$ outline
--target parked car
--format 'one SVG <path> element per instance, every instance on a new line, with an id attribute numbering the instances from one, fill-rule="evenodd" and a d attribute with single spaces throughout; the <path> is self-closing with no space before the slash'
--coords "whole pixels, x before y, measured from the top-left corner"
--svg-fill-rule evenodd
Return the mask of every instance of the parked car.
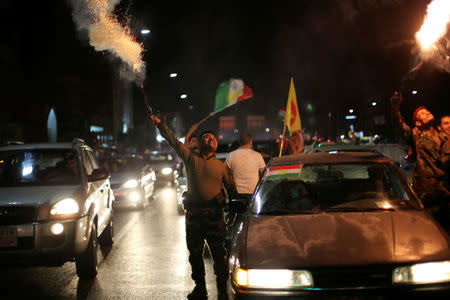
<path id="1" fill-rule="evenodd" d="M 229 292 L 235 299 L 243 299 L 266 296 L 271 299 L 315 296 L 333 298 L 345 297 L 354 299 L 359 296 L 378 298 L 385 296 L 403 298 L 425 297 L 437 295 L 448 299 L 450 287 L 450 240 L 447 234 L 424 209 L 422 204 L 395 163 L 387 157 L 375 153 L 363 152 L 344 152 L 340 153 L 318 153 L 284 156 L 270 161 L 250 203 L 247 207 L 237 200 L 230 202 L 230 209 L 240 213 L 243 217 L 231 246 Z"/>
<path id="2" fill-rule="evenodd" d="M 114 156 L 108 160 L 108 164 L 111 174 L 111 185 L 114 192 L 116 206 L 133 206 L 141 208 L 148 204 L 154 195 L 156 176 L 154 171 L 149 164 L 145 162 L 142 156 L 133 154 Z"/>
<path id="3" fill-rule="evenodd" d="M 161 186 L 167 185 L 174 186 L 175 182 L 175 175 L 174 171 L 179 168 L 179 162 L 176 155 L 170 151 L 153 151 L 145 154 L 145 159 L 148 164 L 150 164 L 155 173 L 156 177 L 156 185 Z"/>
<path id="4" fill-rule="evenodd" d="M 92 150 L 83 140 L 76 139 L 71 143 L 54 143 L 26 144 L 0 147 L 0 257 L 2 263 L 19 263 L 45 265 L 61 265 L 66 262 L 75 260 L 77 275 L 82 278 L 91 278 L 97 275 L 97 258 L 98 240 L 101 245 L 111 246 L 114 240 L 114 219 L 113 206 L 114 196 L 110 186 L 108 171 L 99 167 Z"/>

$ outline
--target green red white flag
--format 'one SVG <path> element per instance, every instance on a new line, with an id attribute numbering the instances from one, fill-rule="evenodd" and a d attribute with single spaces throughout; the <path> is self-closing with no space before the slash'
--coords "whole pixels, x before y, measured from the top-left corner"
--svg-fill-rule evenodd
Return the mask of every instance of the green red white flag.
<path id="1" fill-rule="evenodd" d="M 218 112 L 228 107 L 241 101 L 252 97 L 253 95 L 252 89 L 245 85 L 244 80 L 232 78 L 219 84 L 216 94 L 214 113 Z"/>
<path id="2" fill-rule="evenodd" d="M 266 177 L 271 179 L 295 177 L 296 178 L 300 177 L 301 171 L 303 165 L 284 165 L 286 166 L 282 166 L 270 167 L 266 173 Z"/>

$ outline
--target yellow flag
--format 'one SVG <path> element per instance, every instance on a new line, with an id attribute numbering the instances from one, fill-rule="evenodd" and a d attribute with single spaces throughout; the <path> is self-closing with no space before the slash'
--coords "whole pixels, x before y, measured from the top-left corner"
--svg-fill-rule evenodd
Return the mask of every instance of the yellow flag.
<path id="1" fill-rule="evenodd" d="M 285 117 L 285 125 L 287 126 L 291 136 L 296 132 L 302 130 L 301 123 L 297 101 L 294 85 L 293 80 L 293 78 L 291 78 L 290 87 L 289 91 Z"/>

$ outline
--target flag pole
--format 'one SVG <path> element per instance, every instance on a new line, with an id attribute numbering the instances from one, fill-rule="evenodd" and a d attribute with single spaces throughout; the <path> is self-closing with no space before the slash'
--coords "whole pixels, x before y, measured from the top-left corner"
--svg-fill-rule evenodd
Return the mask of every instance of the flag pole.
<path id="1" fill-rule="evenodd" d="M 283 147 L 285 134 L 286 128 L 286 124 L 284 121 L 283 134 L 282 132 L 282 137 L 280 145 L 280 148 L 279 157 L 281 157 Z"/>

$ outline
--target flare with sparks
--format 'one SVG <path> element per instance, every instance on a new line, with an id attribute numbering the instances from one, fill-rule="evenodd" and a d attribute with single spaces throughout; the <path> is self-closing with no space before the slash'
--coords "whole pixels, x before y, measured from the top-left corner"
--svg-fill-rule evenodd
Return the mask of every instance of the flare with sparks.
<path id="1" fill-rule="evenodd" d="M 446 31 L 450 18 L 450 1 L 446 0 L 435 0 L 430 3 L 427 9 L 427 14 L 424 23 L 421 28 L 416 34 L 416 37 L 419 42 L 422 49 L 427 50 L 433 47 L 440 38 L 445 35 Z"/>
<path id="2" fill-rule="evenodd" d="M 121 0 L 72 0 L 72 4 L 74 8 L 74 12 L 73 16 L 75 21 L 81 29 L 87 29 L 89 36 L 89 43 L 98 51 L 108 51 L 114 54 L 120 58 L 138 77 L 142 78 L 145 67 L 142 57 L 143 49 L 142 44 L 137 41 L 133 36 L 128 26 L 121 24 L 113 12 L 115 7 Z"/>
<path id="3" fill-rule="evenodd" d="M 118 56 L 133 72 L 134 76 L 128 80 L 136 80 L 140 86 L 144 96 L 144 102 L 150 114 L 153 113 L 144 88 L 145 65 L 142 58 L 143 46 L 133 36 L 130 29 L 126 26 L 121 24 L 113 13 L 115 7 L 121 0 L 71 0 L 74 11 L 73 17 L 75 22 L 82 29 L 88 29 L 90 44 L 98 51 L 108 51 Z"/>
<path id="4" fill-rule="evenodd" d="M 447 31 L 447 27 L 450 21 L 450 0 L 434 0 L 427 6 L 427 13 L 423 24 L 419 31 L 416 34 L 416 38 L 419 50 L 419 52 L 416 57 L 412 60 L 408 71 L 402 80 L 401 89 L 403 88 L 406 81 L 414 76 L 414 73 L 418 71 L 426 60 L 432 63 L 438 68 L 447 72 L 450 72 L 450 58 L 448 54 L 448 50 L 445 45 L 446 43 L 440 42 L 444 40 Z"/>

